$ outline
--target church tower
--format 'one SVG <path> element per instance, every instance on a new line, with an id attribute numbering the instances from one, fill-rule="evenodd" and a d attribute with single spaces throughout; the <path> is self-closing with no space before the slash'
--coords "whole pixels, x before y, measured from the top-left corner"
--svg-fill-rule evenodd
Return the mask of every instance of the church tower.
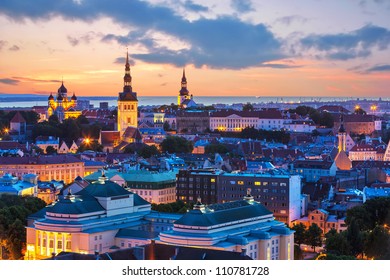
<path id="1" fill-rule="evenodd" d="M 345 153 L 346 149 L 346 131 L 344 127 L 343 115 L 341 113 L 340 127 L 337 135 L 338 139 L 338 150 L 339 152 L 344 151 Z"/>
<path id="2" fill-rule="evenodd" d="M 187 82 L 185 74 L 185 69 L 183 69 L 183 73 L 181 81 L 181 90 L 179 91 L 178 100 L 178 105 L 179 107 L 182 106 L 184 100 L 185 101 L 186 99 L 190 99 L 191 97 L 187 88 Z"/>
<path id="3" fill-rule="evenodd" d="M 344 126 L 343 115 L 341 115 L 340 124 L 341 122 L 340 127 L 337 135 L 338 139 L 338 152 L 334 160 L 336 165 L 339 170 L 350 170 L 352 167 L 352 163 L 346 153 L 346 138 L 347 134 L 345 129 Z"/>
<path id="4" fill-rule="evenodd" d="M 118 105 L 117 122 L 117 129 L 120 133 L 121 138 L 127 127 L 132 127 L 137 128 L 138 124 L 138 106 L 137 93 L 132 91 L 132 79 L 130 71 L 129 57 L 127 51 L 126 56 L 125 72 L 124 79 L 124 83 L 123 92 L 119 93 L 117 105 Z"/>

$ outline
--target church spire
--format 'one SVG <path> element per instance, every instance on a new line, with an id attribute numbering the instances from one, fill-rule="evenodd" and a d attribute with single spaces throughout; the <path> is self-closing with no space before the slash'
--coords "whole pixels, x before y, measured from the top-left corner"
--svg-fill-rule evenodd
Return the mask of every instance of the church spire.
<path id="1" fill-rule="evenodd" d="M 124 85 L 123 92 L 132 92 L 132 84 L 131 86 L 132 78 L 130 72 L 130 67 L 128 51 L 127 49 L 126 57 L 125 70 L 124 81 Z"/>
<path id="2" fill-rule="evenodd" d="M 339 152 L 344 151 L 345 153 L 346 149 L 346 131 L 344 127 L 344 118 L 342 113 L 340 116 L 340 126 L 337 137 L 338 137 L 338 150 Z"/>

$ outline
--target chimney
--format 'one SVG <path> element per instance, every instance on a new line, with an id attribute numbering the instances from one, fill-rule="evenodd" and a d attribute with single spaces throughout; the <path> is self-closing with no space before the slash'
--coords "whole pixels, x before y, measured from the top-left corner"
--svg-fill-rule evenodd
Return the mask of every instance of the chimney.
<path id="1" fill-rule="evenodd" d="M 245 247 L 241 247 L 241 254 L 239 255 L 244 256 L 246 256 L 246 251 L 247 251 Z"/>

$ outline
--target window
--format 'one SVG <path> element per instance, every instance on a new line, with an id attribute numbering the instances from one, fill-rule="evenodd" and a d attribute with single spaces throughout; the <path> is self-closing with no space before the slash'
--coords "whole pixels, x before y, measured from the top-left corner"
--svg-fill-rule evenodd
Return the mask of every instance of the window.
<path id="1" fill-rule="evenodd" d="M 57 243 L 57 249 L 61 249 L 62 251 L 62 240 L 58 240 Z"/>
<path id="2" fill-rule="evenodd" d="M 244 181 L 238 181 L 239 186 L 240 185 L 243 185 L 244 183 Z"/>
<path id="3" fill-rule="evenodd" d="M 215 178 L 211 178 L 210 181 L 211 182 L 215 182 Z"/>
<path id="4" fill-rule="evenodd" d="M 256 181 L 255 183 L 254 181 L 254 185 L 258 185 L 257 186 L 261 185 L 261 182 Z"/>

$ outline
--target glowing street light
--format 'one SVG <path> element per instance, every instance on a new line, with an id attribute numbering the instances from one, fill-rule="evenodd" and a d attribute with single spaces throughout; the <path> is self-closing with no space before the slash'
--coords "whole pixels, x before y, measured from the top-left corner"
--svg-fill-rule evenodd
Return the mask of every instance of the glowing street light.
<path id="1" fill-rule="evenodd" d="M 85 144 L 90 144 L 91 140 L 89 138 L 85 138 L 84 141 Z"/>
<path id="2" fill-rule="evenodd" d="M 9 129 L 8 128 L 4 128 L 4 133 L 7 134 L 9 133 Z"/>

